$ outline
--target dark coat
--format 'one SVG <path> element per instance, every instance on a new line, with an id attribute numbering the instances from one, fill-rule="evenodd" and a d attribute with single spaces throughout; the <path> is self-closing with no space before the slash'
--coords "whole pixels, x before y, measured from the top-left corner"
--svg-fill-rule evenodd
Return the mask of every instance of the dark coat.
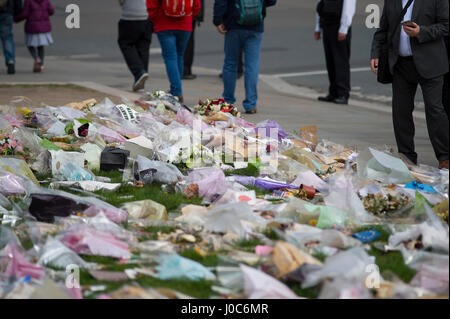
<path id="1" fill-rule="evenodd" d="M 33 34 L 50 32 L 52 29 L 50 18 L 54 13 L 54 8 L 49 0 L 25 0 L 23 9 L 19 14 L 14 17 L 14 21 L 18 22 L 26 20 L 25 28 L 25 32 L 28 33 Z"/>
<path id="2" fill-rule="evenodd" d="M 221 24 L 224 24 L 227 30 L 238 29 L 246 29 L 255 31 L 260 32 L 264 32 L 264 22 L 262 22 L 258 25 L 254 26 L 243 26 L 238 24 L 236 20 L 236 0 L 215 0 L 214 7 L 214 12 L 213 23 L 217 26 Z M 266 7 L 275 6 L 278 0 L 263 0 L 263 16 L 266 17 Z"/>
<path id="3" fill-rule="evenodd" d="M 448 36 L 449 28 L 449 0 L 415 0 L 412 16 L 411 20 L 419 25 L 421 29 L 418 38 L 410 38 L 413 57 L 418 73 L 424 78 L 429 79 L 443 75 L 449 71 L 449 65 L 444 37 Z M 402 0 L 385 0 L 385 3 L 380 23 L 380 27 L 375 34 L 373 39 L 371 55 L 372 59 L 379 58 L 385 44 L 389 43 L 389 62 L 392 74 L 399 55 L 399 49 L 401 25 L 397 24 L 402 8 Z"/>
<path id="4" fill-rule="evenodd" d="M 12 15 L 17 15 L 22 9 L 22 0 L 7 0 L 5 9 L 3 12 L 0 8 L 0 13 L 8 13 Z"/>

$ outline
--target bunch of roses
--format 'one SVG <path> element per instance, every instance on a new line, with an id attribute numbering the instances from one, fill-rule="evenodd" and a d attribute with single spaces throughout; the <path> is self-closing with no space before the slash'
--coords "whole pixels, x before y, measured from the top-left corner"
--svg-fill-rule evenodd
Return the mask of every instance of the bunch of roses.
<path id="1" fill-rule="evenodd" d="M 216 99 L 214 100 L 208 99 L 204 101 L 200 100 L 198 104 L 198 105 L 195 106 L 195 111 L 199 113 L 201 115 L 209 116 L 215 113 L 219 112 L 228 113 L 234 116 L 239 116 L 239 112 L 238 112 L 237 108 L 232 105 L 227 103 L 224 99 Z"/>
<path id="2" fill-rule="evenodd" d="M 0 154 L 5 155 L 14 155 L 19 152 L 23 152 L 23 146 L 18 143 L 11 134 L 5 134 L 0 131 Z"/>

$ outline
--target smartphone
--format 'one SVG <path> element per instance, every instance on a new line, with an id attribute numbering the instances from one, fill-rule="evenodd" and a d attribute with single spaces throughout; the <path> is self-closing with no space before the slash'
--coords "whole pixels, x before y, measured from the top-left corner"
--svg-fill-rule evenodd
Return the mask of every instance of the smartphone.
<path id="1" fill-rule="evenodd" d="M 412 21 L 405 21 L 401 23 L 401 24 L 405 26 L 405 25 L 409 27 L 413 28 L 415 27 Z"/>

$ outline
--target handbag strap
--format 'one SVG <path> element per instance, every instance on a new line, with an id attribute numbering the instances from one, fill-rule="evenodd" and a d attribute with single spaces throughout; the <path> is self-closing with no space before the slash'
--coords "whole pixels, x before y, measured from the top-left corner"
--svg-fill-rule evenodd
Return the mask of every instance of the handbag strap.
<path id="1" fill-rule="evenodd" d="M 414 0 L 409 0 L 408 2 L 401 12 L 400 18 L 397 24 L 397 26 L 401 23 L 409 8 L 412 4 Z"/>

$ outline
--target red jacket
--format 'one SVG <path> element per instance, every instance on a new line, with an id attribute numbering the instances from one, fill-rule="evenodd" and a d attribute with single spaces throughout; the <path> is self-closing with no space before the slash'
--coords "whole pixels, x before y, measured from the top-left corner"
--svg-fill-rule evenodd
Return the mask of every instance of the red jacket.
<path id="1" fill-rule="evenodd" d="M 193 17 L 196 17 L 200 12 L 201 8 L 201 4 L 200 0 L 194 0 L 193 15 L 185 17 L 179 18 L 170 17 L 165 14 L 162 9 L 160 2 L 162 0 L 147 0 L 147 8 L 149 15 L 150 22 L 152 21 L 155 33 L 162 32 L 160 31 L 175 30 L 188 31 L 192 32 L 193 22 Z"/>

